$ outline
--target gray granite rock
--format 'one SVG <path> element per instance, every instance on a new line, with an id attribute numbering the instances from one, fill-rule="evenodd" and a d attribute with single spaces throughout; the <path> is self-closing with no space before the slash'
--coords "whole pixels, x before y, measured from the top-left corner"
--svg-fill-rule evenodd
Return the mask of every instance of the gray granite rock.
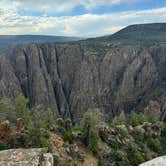
<path id="1" fill-rule="evenodd" d="M 52 154 L 49 153 L 48 154 L 46 149 L 41 148 L 39 149 L 36 148 L 32 149 L 12 149 L 1 151 L 0 152 L 0 165 L 3 166 L 53 166 L 53 158 Z"/>
<path id="2" fill-rule="evenodd" d="M 160 156 L 162 157 L 158 157 L 156 158 L 141 164 L 138 166 L 166 166 L 166 156 Z"/>
<path id="3" fill-rule="evenodd" d="M 58 116 L 68 117 L 75 121 L 79 121 L 85 111 L 89 109 L 98 110 L 104 115 L 116 115 L 122 111 L 127 112 L 136 108 L 142 111 L 152 98 L 158 98 L 159 103 L 157 108 L 162 119 L 165 117 L 165 110 L 163 104 L 166 100 L 165 90 L 161 89 L 163 88 L 162 84 L 165 83 L 166 62 L 166 58 L 165 54 L 166 50 L 166 44 L 160 44 L 152 46 L 127 45 L 109 46 L 106 48 L 101 45 L 101 48 L 88 47 L 88 44 L 57 44 L 52 43 L 48 44 L 30 44 L 17 46 L 10 51 L 12 55 L 0 58 L 0 98 L 9 97 L 7 98 L 12 98 L 21 93 L 30 99 L 30 106 L 34 108 L 46 108 L 50 107 L 54 112 Z M 105 116 L 106 120 L 109 116 Z"/>

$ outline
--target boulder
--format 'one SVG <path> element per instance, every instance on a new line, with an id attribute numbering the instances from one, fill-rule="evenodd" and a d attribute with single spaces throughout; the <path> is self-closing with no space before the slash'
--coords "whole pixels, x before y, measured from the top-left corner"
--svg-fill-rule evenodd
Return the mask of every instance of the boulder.
<path id="1" fill-rule="evenodd" d="M 0 123 L 0 142 L 8 142 L 6 141 L 10 140 L 11 136 L 11 130 L 10 123 L 7 119 L 6 121 Z"/>
<path id="2" fill-rule="evenodd" d="M 52 153 L 53 153 L 55 166 L 86 166 L 89 159 L 89 158 L 94 160 L 93 161 L 92 163 L 96 163 L 95 164 L 91 166 L 96 166 L 97 164 L 97 163 L 94 157 L 87 153 L 83 147 L 82 149 L 79 145 L 75 144 L 71 144 L 65 143 L 61 137 L 61 136 L 58 135 L 54 133 L 55 134 L 50 134 L 51 149 Z"/>
<path id="3" fill-rule="evenodd" d="M 0 165 L 3 166 L 7 166 L 5 165 L 12 166 L 46 166 L 53 166 L 53 158 L 52 154 L 48 153 L 46 148 L 34 148 L 32 149 L 12 149 L 1 151 L 0 152 Z"/>
<path id="4" fill-rule="evenodd" d="M 18 130 L 21 130 L 24 126 L 24 120 L 22 118 L 18 118 L 16 124 Z"/>
<path id="5" fill-rule="evenodd" d="M 158 121 L 161 115 L 161 108 L 160 103 L 156 102 L 158 101 L 152 101 L 152 99 L 149 103 L 149 104 L 144 110 L 145 114 L 149 116 L 150 115 L 154 117 L 155 117 Z"/>
<path id="6" fill-rule="evenodd" d="M 141 164 L 138 166 L 166 166 L 166 156 L 160 156 L 162 157 L 158 157 L 156 158 Z"/>

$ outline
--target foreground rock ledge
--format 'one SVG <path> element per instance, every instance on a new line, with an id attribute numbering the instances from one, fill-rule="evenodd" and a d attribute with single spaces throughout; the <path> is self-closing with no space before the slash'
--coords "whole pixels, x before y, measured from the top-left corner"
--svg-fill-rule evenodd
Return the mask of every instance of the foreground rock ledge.
<path id="1" fill-rule="evenodd" d="M 156 158 L 144 163 L 143 163 L 138 166 L 166 166 L 166 156 L 162 156 L 157 158 Z"/>
<path id="2" fill-rule="evenodd" d="M 32 149 L 12 149 L 1 151 L 0 152 L 0 166 L 53 166 L 53 157 L 51 153 L 47 153 L 47 149 L 43 148 L 34 148 Z"/>

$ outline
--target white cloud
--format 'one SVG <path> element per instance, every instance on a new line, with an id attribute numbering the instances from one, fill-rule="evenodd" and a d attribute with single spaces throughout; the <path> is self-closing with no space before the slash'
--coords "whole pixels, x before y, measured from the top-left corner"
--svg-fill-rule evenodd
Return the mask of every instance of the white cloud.
<path id="1" fill-rule="evenodd" d="M 70 11 L 79 6 L 86 10 L 90 10 L 103 6 L 110 6 L 115 5 L 129 1 L 127 0 L 1 0 L 0 2 L 0 6 L 7 10 L 20 10 L 28 12 L 42 12 L 43 14 L 56 13 L 61 13 Z M 134 2 L 139 0 L 133 0 Z"/>
<path id="2" fill-rule="evenodd" d="M 53 13 L 65 12 L 71 10 L 76 7 L 78 3 L 77 0 L 35 0 L 35 3 L 34 0 L 15 0 L 18 4 L 19 2 L 19 10 L 21 9 L 27 11 L 33 11 L 37 12 L 50 13 L 55 12 Z"/>
<path id="3" fill-rule="evenodd" d="M 106 6 L 104 5 L 109 6 L 119 4 L 121 4 L 119 3 L 125 1 L 123 0 L 81 0 L 79 1 L 80 5 L 82 5 L 85 9 L 89 10 L 103 6 Z"/>
<path id="4" fill-rule="evenodd" d="M 48 17 L 46 16 L 23 16 L 18 13 L 16 9 L 17 9 L 19 5 L 17 2 L 14 7 L 6 7 L 7 10 L 2 9 L 0 1 L 0 34 L 9 34 L 7 35 L 16 34 L 38 34 L 53 35 L 76 36 L 88 37 L 99 36 L 113 33 L 126 26 L 130 24 L 142 23 L 159 22 L 166 22 L 166 7 L 155 9 L 149 10 L 135 11 L 115 13 L 103 14 L 99 15 L 95 14 L 87 14 L 75 16 Z"/>

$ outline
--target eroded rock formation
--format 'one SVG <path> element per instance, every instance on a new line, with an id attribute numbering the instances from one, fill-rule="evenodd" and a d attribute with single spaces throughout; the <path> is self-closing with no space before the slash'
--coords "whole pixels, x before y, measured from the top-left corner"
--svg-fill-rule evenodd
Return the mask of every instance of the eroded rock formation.
<path id="1" fill-rule="evenodd" d="M 115 115 L 123 110 L 128 113 L 134 109 L 142 110 L 152 99 L 156 100 L 157 99 L 165 100 L 164 94 L 166 87 L 165 88 L 166 76 L 166 44 L 160 44 L 151 46 L 129 45 L 122 45 L 110 46 L 109 44 L 101 45 L 101 48 L 94 48 L 82 43 L 76 43 L 74 44 L 31 44 L 16 46 L 10 53 L 10 55 L 0 58 L 0 98 L 8 97 L 9 98 L 13 98 L 19 94 L 23 94 L 30 99 L 30 107 L 45 108 L 49 107 L 54 110 L 55 115 L 60 115 L 69 117 L 73 120 L 78 120 L 82 117 L 83 113 L 89 109 L 97 109 L 106 115 Z"/>

